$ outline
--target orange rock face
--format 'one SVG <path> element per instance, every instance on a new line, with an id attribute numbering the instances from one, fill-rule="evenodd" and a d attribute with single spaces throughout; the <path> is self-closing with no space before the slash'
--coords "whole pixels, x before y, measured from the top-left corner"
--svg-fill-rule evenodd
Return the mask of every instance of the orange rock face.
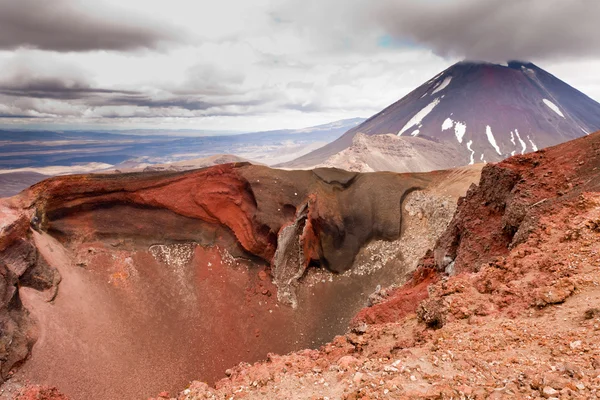
<path id="1" fill-rule="evenodd" d="M 429 268 L 422 268 L 414 272 L 411 280 L 401 287 L 391 292 L 388 299 L 378 304 L 362 309 L 352 321 L 352 326 L 359 326 L 362 322 L 371 325 L 398 321 L 410 314 L 414 313 L 420 302 L 428 297 L 428 287 L 438 279 L 437 271 Z"/>

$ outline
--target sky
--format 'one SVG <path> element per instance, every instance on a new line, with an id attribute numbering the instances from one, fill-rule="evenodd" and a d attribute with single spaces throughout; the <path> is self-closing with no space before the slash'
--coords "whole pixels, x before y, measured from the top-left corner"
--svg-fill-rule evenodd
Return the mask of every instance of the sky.
<path id="1" fill-rule="evenodd" d="M 463 59 L 501 62 L 514 59 L 533 62 L 600 102 L 600 40 L 595 23 L 600 19 L 600 3 L 596 0 L 218 0 L 108 0 L 93 2 L 82 0 L 0 0 L 0 127 L 63 129 L 178 129 L 248 131 L 306 127 L 352 117 L 368 117 L 392 103 L 454 63 Z"/>

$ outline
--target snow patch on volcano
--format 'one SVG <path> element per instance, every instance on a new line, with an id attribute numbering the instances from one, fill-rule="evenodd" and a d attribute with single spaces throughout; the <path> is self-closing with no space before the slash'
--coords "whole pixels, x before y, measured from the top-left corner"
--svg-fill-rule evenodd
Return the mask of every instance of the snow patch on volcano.
<path id="1" fill-rule="evenodd" d="M 435 81 L 440 77 L 443 75 L 444 71 L 441 72 L 428 81 L 427 83 L 431 83 Z"/>
<path id="2" fill-rule="evenodd" d="M 452 128 L 454 124 L 454 121 L 450 118 L 448 118 L 443 122 L 442 127 L 442 131 L 444 131 Z"/>
<path id="3" fill-rule="evenodd" d="M 529 135 L 528 134 L 527 138 L 531 145 L 532 145 L 533 151 L 538 151 L 538 149 L 534 142 L 530 139 Z"/>
<path id="4" fill-rule="evenodd" d="M 447 76 L 449 77 L 445 77 L 443 81 L 440 83 L 439 83 L 437 87 L 433 90 L 432 95 L 439 92 L 447 87 L 450 83 L 452 79 L 452 76 Z"/>
<path id="5" fill-rule="evenodd" d="M 473 142 L 474 141 L 470 140 L 467 143 L 467 147 L 470 152 L 471 152 L 469 165 L 475 164 L 474 163 L 474 158 L 475 152 L 471 147 L 471 146 Z"/>
<path id="6" fill-rule="evenodd" d="M 412 117 L 400 131 L 399 130 L 398 136 L 400 136 L 407 130 L 413 126 L 421 123 L 421 122 L 440 102 L 440 98 L 436 98 L 429 104 Z"/>
<path id="7" fill-rule="evenodd" d="M 517 129 L 515 129 L 515 134 L 517 135 L 517 139 L 518 139 L 522 147 L 522 149 L 521 154 L 525 154 L 526 148 L 526 144 L 521 138 L 519 134 Z"/>
<path id="8" fill-rule="evenodd" d="M 455 135 L 459 143 L 462 143 L 464 135 L 466 132 L 466 123 L 461 122 L 452 120 L 451 118 L 448 118 L 443 122 L 442 127 L 442 131 L 444 131 L 450 129 L 454 126 L 455 134 Z"/>
<path id="9" fill-rule="evenodd" d="M 458 120 L 455 124 L 455 134 L 459 142 L 462 143 L 464 135 L 465 135 L 466 131 L 466 123 L 458 122 Z"/>
<path id="10" fill-rule="evenodd" d="M 554 103 L 547 99 L 543 99 L 544 104 L 554 111 L 556 113 L 563 118 L 565 118 L 564 114 L 561 111 L 558 106 L 554 104 Z"/>
<path id="11" fill-rule="evenodd" d="M 503 155 L 502 154 L 498 145 L 497 144 L 492 132 L 491 128 L 488 124 L 486 127 L 486 135 L 489 142 L 494 148 L 499 155 Z"/>
<path id="12" fill-rule="evenodd" d="M 527 74 L 535 77 L 535 71 L 531 69 L 524 67 L 526 66 L 521 66 L 522 71 Z"/>

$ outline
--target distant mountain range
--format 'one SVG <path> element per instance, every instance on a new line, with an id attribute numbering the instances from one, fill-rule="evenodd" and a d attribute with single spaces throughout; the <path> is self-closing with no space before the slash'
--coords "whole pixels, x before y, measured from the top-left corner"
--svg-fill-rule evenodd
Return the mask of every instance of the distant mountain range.
<path id="1" fill-rule="evenodd" d="M 152 135 L 122 134 L 99 131 L 42 131 L 0 130 L 0 169 L 37 168 L 51 166 L 71 166 L 94 162 L 107 164 L 113 166 L 132 159 L 156 164 L 208 157 L 217 154 L 232 154 L 266 164 L 287 161 L 320 147 L 336 139 L 345 132 L 361 123 L 364 119 L 354 118 L 308 128 L 280 130 L 231 135 L 188 137 L 166 135 L 167 131 L 155 130 Z"/>
<path id="2" fill-rule="evenodd" d="M 362 123 L 364 119 L 354 118 L 307 128 L 248 133 L 244 134 L 195 137 L 187 137 L 167 135 L 167 131 L 154 130 L 151 135 L 142 135 L 140 130 L 129 134 L 94 131 L 52 131 L 0 130 L 0 197 L 11 196 L 32 184 L 49 176 L 71 173 L 86 173 L 94 171 L 113 169 L 143 169 L 149 166 L 160 164 L 159 168 L 168 169 L 167 163 L 175 163 L 174 169 L 186 169 L 190 166 L 201 166 L 241 159 L 248 159 L 255 163 L 272 164 L 288 161 L 331 142 L 350 129 Z M 234 153 L 236 157 L 209 157 Z"/>
<path id="3" fill-rule="evenodd" d="M 504 65 L 478 62 L 459 62 L 420 86 L 403 98 L 349 131 L 331 143 L 282 166 L 292 168 L 305 168 L 322 164 L 343 166 L 349 157 L 355 157 L 351 151 L 346 151 L 346 158 L 337 154 L 353 146 L 353 137 L 359 133 L 366 135 L 394 134 L 400 137 L 417 137 L 441 144 L 457 155 L 454 159 L 446 158 L 445 167 L 498 161 L 516 154 L 523 154 L 583 136 L 600 129 L 600 104 L 532 63 L 512 61 Z M 397 171 L 407 171 L 403 163 L 398 163 Z"/>

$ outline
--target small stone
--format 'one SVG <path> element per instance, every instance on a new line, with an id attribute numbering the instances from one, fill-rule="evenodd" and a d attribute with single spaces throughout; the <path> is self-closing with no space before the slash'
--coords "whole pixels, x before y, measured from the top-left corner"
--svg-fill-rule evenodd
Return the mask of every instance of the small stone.
<path id="1" fill-rule="evenodd" d="M 415 381 L 418 379 L 413 375 L 411 375 L 410 378 L 410 380 L 414 382 Z"/>
<path id="2" fill-rule="evenodd" d="M 368 326 L 365 322 L 362 322 L 352 328 L 353 333 L 362 334 L 366 333 Z"/>
<path id="3" fill-rule="evenodd" d="M 469 386 L 465 385 L 461 387 L 460 390 L 464 395 L 471 397 L 471 396 L 473 392 L 473 388 Z"/>
<path id="4" fill-rule="evenodd" d="M 578 341 L 574 341 L 570 343 L 571 350 L 572 349 L 576 349 L 580 347 L 581 347 L 582 343 L 580 340 L 576 340 Z"/>
<path id="5" fill-rule="evenodd" d="M 548 398 L 555 397 L 559 392 L 553 388 L 548 386 L 547 386 L 543 388 L 543 392 L 542 393 L 545 398 Z"/>
<path id="6" fill-rule="evenodd" d="M 587 310 L 586 310 L 584 314 L 584 318 L 587 320 L 593 319 L 599 317 L 600 317 L 600 309 L 596 308 L 591 308 Z"/>
<path id="7" fill-rule="evenodd" d="M 359 385 L 363 378 L 363 373 L 360 372 L 356 372 L 353 378 L 353 380 L 354 384 Z"/>
<path id="8" fill-rule="evenodd" d="M 352 356 L 348 355 L 342 357 L 338 360 L 338 364 L 340 368 L 346 369 L 346 370 L 355 365 L 359 364 L 359 360 L 356 358 Z"/>
<path id="9" fill-rule="evenodd" d="M 263 270 L 262 270 L 258 272 L 258 276 L 261 281 L 266 281 L 268 278 L 268 274 Z"/>

